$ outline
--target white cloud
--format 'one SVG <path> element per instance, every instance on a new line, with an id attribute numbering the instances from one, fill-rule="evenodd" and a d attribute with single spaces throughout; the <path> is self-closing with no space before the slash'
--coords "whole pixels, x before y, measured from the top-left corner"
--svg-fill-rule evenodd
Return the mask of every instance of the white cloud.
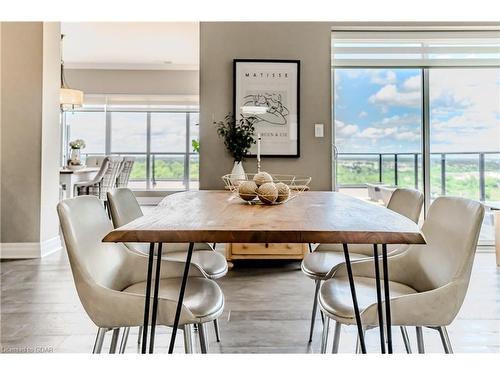
<path id="1" fill-rule="evenodd" d="M 385 71 L 385 75 L 379 70 L 373 70 L 373 71 L 370 82 L 376 84 L 383 85 L 392 84 L 396 83 L 397 77 L 394 71 L 388 70 L 390 71 Z"/>
<path id="2" fill-rule="evenodd" d="M 383 118 L 383 119 L 374 123 L 378 127 L 390 127 L 395 126 L 400 127 L 405 125 L 409 125 L 419 127 L 421 123 L 421 117 L 415 114 L 411 113 L 405 113 L 401 115 L 395 115 Z"/>
<path id="3" fill-rule="evenodd" d="M 345 124 L 344 122 L 337 120 L 335 120 L 336 137 L 345 138 L 349 137 L 359 132 L 359 128 L 358 125 L 352 124 Z"/>
<path id="4" fill-rule="evenodd" d="M 416 91 L 399 91 L 396 85 L 392 84 L 388 84 L 381 88 L 378 92 L 373 95 L 369 97 L 369 103 L 381 105 L 385 107 L 389 106 L 412 107 L 419 107 L 421 102 L 421 96 L 420 92 Z"/>
<path id="5" fill-rule="evenodd" d="M 430 80 L 431 110 L 431 139 L 434 152 L 467 151 L 474 152 L 479 150 L 488 151 L 500 151 L 500 69 L 449 69 L 444 73 L 431 71 Z"/>
<path id="6" fill-rule="evenodd" d="M 369 103 L 380 105 L 382 106 L 382 112 L 387 112 L 388 107 L 392 106 L 405 107 L 419 107 L 421 104 L 421 79 L 420 75 L 411 76 L 404 81 L 400 90 L 395 83 L 396 77 L 394 74 L 394 81 L 386 84 L 376 93 L 369 98 Z M 395 73 L 390 71 L 388 72 Z"/>
<path id="7" fill-rule="evenodd" d="M 358 116 L 359 118 L 363 118 L 367 116 L 368 114 L 367 112 L 363 111 L 359 113 Z"/>
<path id="8" fill-rule="evenodd" d="M 394 138 L 397 140 L 403 141 L 416 142 L 420 140 L 421 139 L 421 135 L 416 131 L 402 131 L 404 132 L 399 132 L 394 135 Z"/>
<path id="9" fill-rule="evenodd" d="M 374 139 L 379 139 L 383 138 L 388 137 L 395 134 L 397 132 L 397 128 L 381 128 L 369 127 L 365 129 L 359 134 L 360 139 L 361 138 Z"/>
<path id="10" fill-rule="evenodd" d="M 406 91 L 420 91 L 422 84 L 422 80 L 421 75 L 417 75 L 410 77 L 404 81 L 403 85 L 403 89 Z"/>

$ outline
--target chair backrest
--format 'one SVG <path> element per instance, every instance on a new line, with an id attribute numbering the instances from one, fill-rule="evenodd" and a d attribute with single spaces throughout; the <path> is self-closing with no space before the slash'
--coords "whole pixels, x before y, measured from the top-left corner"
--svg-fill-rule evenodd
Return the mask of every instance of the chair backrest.
<path id="1" fill-rule="evenodd" d="M 142 210 L 133 192 L 127 188 L 118 188 L 107 192 L 107 198 L 114 227 L 117 228 L 122 226 L 144 215 L 143 214 Z M 126 243 L 125 245 L 134 252 L 139 252 L 147 255 L 149 251 L 149 244 L 145 243 Z M 165 246 L 163 251 L 167 250 Z"/>
<path id="2" fill-rule="evenodd" d="M 423 194 L 419 191 L 410 189 L 398 188 L 394 190 L 388 203 L 387 208 L 408 218 L 417 223 L 420 215 L 423 204 Z M 368 256 L 373 256 L 373 246 L 359 245 L 355 244 L 350 246 L 351 250 L 356 253 Z M 388 248 L 391 255 L 400 253 L 406 250 L 407 245 L 389 245 Z"/>
<path id="3" fill-rule="evenodd" d="M 104 173 L 100 182 L 100 190 L 99 199 L 106 199 L 106 193 L 116 187 L 116 181 L 121 165 L 123 158 L 118 156 L 107 156 L 104 160 L 101 169 Z M 105 169 L 104 167 L 107 162 L 107 166 Z"/>
<path id="4" fill-rule="evenodd" d="M 438 288 L 453 281 L 459 281 L 462 286 L 460 293 L 463 302 L 468 285 L 479 235 L 484 215 L 484 208 L 481 203 L 463 198 L 453 197 L 439 197 L 432 204 L 422 228 L 426 241 L 426 245 L 411 245 L 402 255 L 407 265 L 408 284 L 420 292 Z"/>
<path id="5" fill-rule="evenodd" d="M 121 290 L 128 285 L 127 272 L 120 272 L 121 267 L 125 264 L 128 252 L 126 247 L 120 243 L 103 243 L 102 238 L 114 228 L 107 216 L 102 204 L 96 196 L 80 196 L 75 198 L 62 201 L 58 204 L 57 209 L 75 283 L 78 292 L 83 304 L 92 302 L 88 300 L 89 286 L 96 284 L 115 290 Z"/>
<path id="6" fill-rule="evenodd" d="M 137 200 L 133 192 L 127 188 L 117 188 L 107 193 L 107 197 L 110 209 L 110 211 L 114 227 L 117 228 L 122 226 L 134 220 L 139 217 L 143 216 L 143 213 Z"/>
<path id="7" fill-rule="evenodd" d="M 392 194 L 387 206 L 390 209 L 408 218 L 417 223 L 419 219 L 421 212 L 424 200 L 423 193 L 417 190 L 401 188 L 397 188 Z"/>
<path id="8" fill-rule="evenodd" d="M 85 164 L 89 167 L 101 167 L 102 164 L 106 156 L 104 155 L 100 155 L 96 156 L 89 156 L 86 158 L 86 162 Z"/>
<path id="9" fill-rule="evenodd" d="M 117 187 L 120 188 L 126 188 L 128 184 L 131 172 L 135 161 L 135 157 L 131 156 L 127 156 L 123 158 L 123 159 L 120 170 L 117 180 Z"/>

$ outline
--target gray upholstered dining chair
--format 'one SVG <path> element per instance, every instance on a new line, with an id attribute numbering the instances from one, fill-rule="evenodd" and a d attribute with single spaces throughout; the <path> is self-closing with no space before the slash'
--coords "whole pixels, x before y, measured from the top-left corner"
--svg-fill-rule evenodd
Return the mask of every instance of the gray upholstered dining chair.
<path id="1" fill-rule="evenodd" d="M 116 187 L 121 188 L 127 187 L 130 177 L 131 172 L 136 158 L 133 156 L 125 156 L 123 158 L 116 182 Z"/>
<path id="2" fill-rule="evenodd" d="M 133 192 L 127 188 L 119 188 L 108 192 L 108 199 L 112 221 L 115 228 L 122 226 L 143 215 L 141 208 Z M 212 280 L 218 279 L 226 275 L 228 270 L 227 262 L 224 256 L 216 252 L 209 244 L 203 243 L 196 243 L 193 251 L 191 263 L 196 266 L 205 277 Z M 184 262 L 187 255 L 188 244 L 176 243 L 163 244 L 163 258 L 166 259 Z M 149 245 L 144 243 L 128 243 L 125 245 L 133 251 L 147 254 L 149 250 Z M 217 343 L 220 342 L 220 334 L 218 320 L 213 320 Z"/>
<path id="3" fill-rule="evenodd" d="M 119 174 L 123 158 L 118 156 L 106 156 L 103 160 L 99 171 L 92 180 L 79 182 L 75 186 L 75 196 L 80 195 L 92 195 L 97 196 L 100 200 L 104 202 L 105 207 L 107 208 L 107 192 L 115 188 L 118 175 Z"/>
<path id="4" fill-rule="evenodd" d="M 484 207 L 478 202 L 456 197 L 440 197 L 435 200 L 430 208 L 422 229 L 426 241 L 426 245 L 410 245 L 404 252 L 388 258 L 392 319 L 393 326 L 416 326 L 418 353 L 424 353 L 422 327 L 438 329 L 446 353 L 453 353 L 446 327 L 451 324 L 459 311 L 466 295 L 479 235 L 484 215 Z M 338 352 L 341 324 L 351 325 L 356 324 L 345 263 L 336 269 L 330 279 L 324 282 L 319 293 L 319 303 L 321 311 L 325 314 L 325 323 L 323 328 L 322 353 L 326 351 L 330 318 L 336 321 L 332 352 Z M 352 267 L 361 317 L 364 330 L 378 326 L 374 259 L 352 262 Z"/>
<path id="5" fill-rule="evenodd" d="M 317 312 L 318 295 L 322 281 L 329 279 L 337 266 L 345 261 L 343 252 L 343 248 L 341 244 L 320 244 L 315 250 L 304 257 L 301 267 L 304 274 L 315 281 L 315 290 L 309 336 L 309 342 L 311 342 L 313 336 L 315 320 Z M 388 204 L 387 208 L 409 218 L 415 222 L 418 222 L 423 204 L 423 194 L 418 190 L 399 188 L 394 191 Z M 356 260 L 373 256 L 373 245 L 356 244 L 349 246 L 350 260 Z M 389 246 L 390 254 L 394 255 L 399 252 L 404 250 L 405 246 Z M 402 336 L 405 337 L 405 331 Z"/>
<path id="6" fill-rule="evenodd" d="M 120 329 L 125 328 L 119 352 L 124 352 L 129 327 L 143 325 L 144 303 L 148 258 L 131 250 L 121 243 L 103 243 L 102 238 L 113 229 L 98 198 L 93 196 L 82 196 L 60 202 L 57 208 L 72 272 L 79 298 L 87 314 L 98 328 L 93 353 L 100 353 L 106 331 L 113 330 L 110 352 L 115 353 Z M 198 325 L 202 352 L 206 352 L 206 341 L 203 336 L 203 323 L 210 322 L 220 316 L 224 307 L 224 297 L 222 291 L 214 281 L 207 279 L 194 264 L 189 271 L 189 278 L 180 316 L 180 325 L 184 332 L 186 352 L 192 352 L 191 325 Z M 179 291 L 185 263 L 173 260 L 162 260 L 157 324 L 168 326 L 173 325 Z"/>

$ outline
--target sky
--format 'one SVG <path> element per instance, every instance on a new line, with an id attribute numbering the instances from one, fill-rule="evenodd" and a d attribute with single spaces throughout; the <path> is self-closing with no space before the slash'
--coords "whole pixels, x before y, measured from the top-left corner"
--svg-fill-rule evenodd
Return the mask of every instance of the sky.
<path id="1" fill-rule="evenodd" d="M 422 86 L 422 74 L 421 69 L 336 69 L 334 80 L 334 111 L 336 134 L 335 142 L 340 152 L 419 152 L 421 148 Z M 431 152 L 500 151 L 500 69 L 431 69 L 429 81 L 431 121 Z"/>

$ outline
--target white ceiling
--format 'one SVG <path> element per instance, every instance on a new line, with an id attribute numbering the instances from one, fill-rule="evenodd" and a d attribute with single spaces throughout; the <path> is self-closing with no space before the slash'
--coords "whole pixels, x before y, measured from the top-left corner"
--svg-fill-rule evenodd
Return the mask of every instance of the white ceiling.
<path id="1" fill-rule="evenodd" d="M 67 68 L 95 69 L 101 69 L 194 70 L 199 69 L 199 23 L 195 22 L 62 22 L 61 27 L 62 32 L 65 36 L 63 44 L 63 59 Z"/>

